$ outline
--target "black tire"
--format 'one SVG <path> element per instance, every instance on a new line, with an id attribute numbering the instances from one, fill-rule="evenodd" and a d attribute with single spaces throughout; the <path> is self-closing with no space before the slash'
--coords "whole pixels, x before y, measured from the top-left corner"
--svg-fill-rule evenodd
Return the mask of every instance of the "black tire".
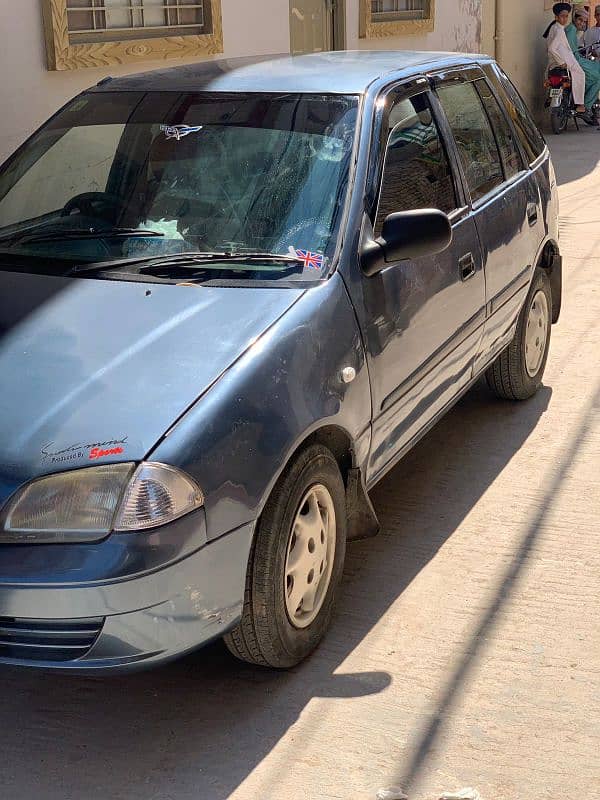
<path id="1" fill-rule="evenodd" d="M 485 375 L 488 386 L 499 398 L 511 400 L 524 400 L 534 396 L 541 384 L 548 356 L 551 334 L 552 306 L 552 297 L 549 279 L 545 271 L 537 269 L 534 276 L 526 301 L 520 313 L 516 333 L 510 345 L 502 352 L 488 369 Z M 528 372 L 526 358 L 526 332 L 531 310 L 539 292 L 545 296 L 548 315 L 543 356 L 538 367 L 533 375 Z"/>
<path id="2" fill-rule="evenodd" d="M 238 626 L 224 637 L 225 644 L 234 656 L 249 663 L 281 669 L 292 667 L 308 656 L 318 645 L 329 626 L 343 570 L 346 545 L 346 508 L 344 483 L 336 461 L 329 450 L 319 445 L 313 445 L 304 450 L 286 469 L 269 498 L 258 524 L 249 561 L 242 618 Z M 316 618 L 306 627 L 299 628 L 292 624 L 286 609 L 284 582 L 286 560 L 293 524 L 303 499 L 310 488 L 318 485 L 325 486 L 331 497 L 336 516 L 335 552 L 329 585 Z"/>
<path id="3" fill-rule="evenodd" d="M 550 118 L 552 131 L 555 135 L 559 135 L 566 129 L 568 122 L 568 114 L 567 109 L 564 104 L 559 107 L 552 109 Z"/>

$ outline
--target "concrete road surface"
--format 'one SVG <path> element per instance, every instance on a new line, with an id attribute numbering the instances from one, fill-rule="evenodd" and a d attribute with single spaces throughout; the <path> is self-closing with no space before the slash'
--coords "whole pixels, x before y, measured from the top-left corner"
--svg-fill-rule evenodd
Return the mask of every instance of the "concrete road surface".
<path id="1" fill-rule="evenodd" d="M 285 675 L 252 668 L 231 660 L 219 644 L 159 671 L 123 678 L 78 678 L 0 669 L 0 798 L 8 800 L 366 800 L 387 786 L 404 785 L 414 800 L 434 800 L 443 791 L 472 785 L 485 800 L 589 800 L 600 797 L 600 194 L 600 132 L 588 129 L 553 139 L 562 199 L 566 294 L 562 323 L 554 331 L 545 385 L 533 401 L 514 405 L 492 400 L 483 388 L 471 392 L 376 489 L 374 498 L 384 529 L 378 540 L 351 545 L 340 613 L 326 642 L 309 662 Z"/>

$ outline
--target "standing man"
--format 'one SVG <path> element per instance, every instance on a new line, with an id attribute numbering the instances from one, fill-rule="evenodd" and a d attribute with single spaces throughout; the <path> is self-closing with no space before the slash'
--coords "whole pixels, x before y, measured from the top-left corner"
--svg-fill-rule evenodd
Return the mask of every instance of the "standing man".
<path id="1" fill-rule="evenodd" d="M 585 94 L 586 84 L 585 73 L 575 57 L 567 39 L 565 28 L 569 23 L 569 18 L 572 8 L 569 3 L 556 3 L 553 7 L 555 19 L 545 31 L 544 37 L 547 41 L 549 60 L 549 68 L 560 67 L 566 67 L 570 70 L 575 111 L 579 114 L 584 114 L 586 110 L 585 105 Z"/>

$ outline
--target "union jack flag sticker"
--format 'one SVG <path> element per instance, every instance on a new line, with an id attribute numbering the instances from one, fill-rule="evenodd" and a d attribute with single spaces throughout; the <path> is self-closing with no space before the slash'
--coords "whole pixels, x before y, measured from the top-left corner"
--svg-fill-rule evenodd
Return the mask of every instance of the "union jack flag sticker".
<path id="1" fill-rule="evenodd" d="M 321 254 L 301 249 L 296 249 L 295 252 L 296 257 L 303 263 L 305 269 L 310 269 L 321 270 L 324 265 L 324 256 Z"/>

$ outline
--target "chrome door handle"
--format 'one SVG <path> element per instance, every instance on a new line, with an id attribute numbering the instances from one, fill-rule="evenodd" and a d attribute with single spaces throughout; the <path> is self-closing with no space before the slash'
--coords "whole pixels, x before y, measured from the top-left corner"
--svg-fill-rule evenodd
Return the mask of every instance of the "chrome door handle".
<path id="1" fill-rule="evenodd" d="M 475 260 L 472 253 L 468 253 L 460 258 L 458 264 L 460 277 L 462 281 L 466 281 L 474 275 L 476 271 L 476 267 Z"/>

